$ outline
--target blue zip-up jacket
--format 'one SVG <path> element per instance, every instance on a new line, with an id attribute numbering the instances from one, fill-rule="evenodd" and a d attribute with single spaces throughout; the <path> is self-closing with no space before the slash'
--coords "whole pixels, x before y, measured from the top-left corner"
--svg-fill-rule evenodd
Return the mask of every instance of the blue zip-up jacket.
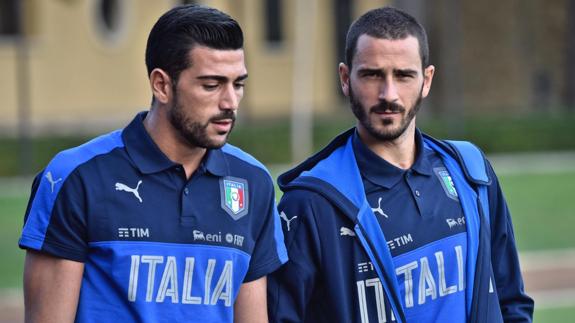
<path id="1" fill-rule="evenodd" d="M 271 322 L 405 322 L 405 299 L 401 294 L 392 257 L 379 223 L 366 199 L 361 177 L 353 151 L 352 140 L 354 128 L 333 139 L 328 146 L 293 169 L 280 176 L 278 182 L 284 193 L 279 206 L 290 261 L 268 278 L 268 308 Z M 454 182 L 466 220 L 467 232 L 467 250 L 465 268 L 467 322 L 532 322 L 533 302 L 524 291 L 509 211 L 491 166 L 486 162 L 486 178 L 478 179 L 470 175 L 455 151 L 448 144 L 423 135 L 424 147 L 440 155 Z M 377 301 L 368 301 L 356 286 L 361 280 L 361 274 L 369 269 L 377 273 L 376 279 L 371 279 L 362 284 L 374 287 Z M 487 187 L 488 209 L 484 213 L 477 189 L 482 185 Z M 365 310 L 370 307 L 377 307 L 377 311 Z"/>

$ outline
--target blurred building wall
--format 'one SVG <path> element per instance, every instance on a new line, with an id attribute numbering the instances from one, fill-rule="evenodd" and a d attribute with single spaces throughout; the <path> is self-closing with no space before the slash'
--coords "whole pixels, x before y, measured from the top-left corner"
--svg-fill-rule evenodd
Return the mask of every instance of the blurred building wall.
<path id="1" fill-rule="evenodd" d="M 123 124 L 136 111 L 145 109 L 150 99 L 144 62 L 144 49 L 148 32 L 158 15 L 170 7 L 169 1 L 137 0 L 119 1 L 114 15 L 107 25 L 103 20 L 98 0 L 25 0 L 21 9 L 25 25 L 27 55 L 14 55 L 21 43 L 21 39 L 15 38 L 0 44 L 0 67 L 13 71 L 19 60 L 25 60 L 28 65 L 28 75 L 24 76 L 26 84 L 18 84 L 28 87 L 32 129 L 39 131 L 60 131 L 63 126 L 77 129 L 114 126 L 120 119 Z M 14 117 L 18 108 L 16 82 L 16 75 L 5 76 L 1 79 L 0 96 L 10 98 L 10 104 L 0 105 L 1 127 L 9 129 L 19 122 Z"/>
<path id="2" fill-rule="evenodd" d="M 24 104 L 29 110 L 29 122 L 34 132 L 88 131 L 123 126 L 137 111 L 147 109 L 151 98 L 144 61 L 145 42 L 150 29 L 160 15 L 174 5 L 186 2 L 202 3 L 219 8 L 236 18 L 244 28 L 247 66 L 250 76 L 240 116 L 248 120 L 285 117 L 290 113 L 293 90 L 293 57 L 297 0 L 215 0 L 193 1 L 163 0 L 117 0 L 104 11 L 103 0 L 0 0 L 0 10 L 5 10 L 1 3 L 19 2 L 23 37 L 0 35 L 0 98 L 0 133 L 15 133 L 19 120 L 18 111 Z M 554 112 L 560 111 L 565 97 L 567 80 L 575 71 L 566 71 L 567 47 L 574 31 L 568 31 L 568 0 L 545 1 L 541 0 L 504 1 L 414 0 L 315 0 L 317 7 L 308 37 L 312 38 L 310 78 L 314 81 L 311 102 L 315 113 L 327 115 L 338 114 L 345 109 L 345 101 L 340 92 L 337 76 L 337 65 L 343 55 L 343 40 L 348 24 L 366 10 L 388 4 L 398 5 L 419 18 L 428 30 L 431 48 L 431 62 L 438 67 L 426 113 L 442 115 L 464 111 L 468 114 Z M 28 67 L 26 75 L 17 74 L 23 64 Z M 29 98 L 23 105 L 22 92 Z M 103 11 L 111 14 L 104 18 Z"/>
<path id="3" fill-rule="evenodd" d="M 292 97 L 292 85 L 295 1 L 233 0 L 178 1 L 174 0 L 114 0 L 113 13 L 107 22 L 103 15 L 103 0 L 12 0 L 21 2 L 20 12 L 25 27 L 21 33 L 24 37 L 0 37 L 0 68 L 5 76 L 1 78 L 0 95 L 4 101 L 0 108 L 0 133 L 16 133 L 19 109 L 17 72 L 18 58 L 29 66 L 29 74 L 22 76 L 29 95 L 30 127 L 34 133 L 80 131 L 89 131 L 123 126 L 136 111 L 147 109 L 151 98 L 144 62 L 145 45 L 148 33 L 156 19 L 169 8 L 177 4 L 194 2 L 216 7 L 230 14 L 239 21 L 245 32 L 246 61 L 250 76 L 242 108 L 241 117 L 247 119 L 275 118 L 289 116 Z M 313 39 L 313 69 L 309 71 L 314 83 L 312 104 L 316 113 L 332 113 L 341 103 L 338 86 L 334 26 L 337 22 L 333 16 L 335 0 L 316 0 L 318 9 L 309 34 Z M 272 2 L 279 4 L 281 38 L 270 41 L 266 33 L 270 25 L 266 18 L 266 5 Z M 349 13 L 350 20 L 366 10 L 380 5 L 386 1 L 361 0 L 353 7 L 357 9 Z M 23 38 L 27 43 L 27 55 L 16 55 Z"/>
<path id="4" fill-rule="evenodd" d="M 568 27 L 569 0 L 544 1 L 540 0 L 505 1 L 489 0 L 479 1 L 437 0 L 426 4 L 426 23 L 430 37 L 431 62 L 437 66 L 430 102 L 435 113 L 443 115 L 452 113 L 454 109 L 464 110 L 463 114 L 474 115 L 485 115 L 558 114 L 568 110 L 569 106 L 565 92 L 575 90 L 566 88 L 570 77 L 575 71 L 569 71 L 567 62 L 571 60 L 568 53 L 568 44 L 573 44 L 575 35 Z M 458 107 L 450 107 L 453 101 L 458 102 Z M 456 84 L 450 84 L 446 79 L 456 80 Z"/>

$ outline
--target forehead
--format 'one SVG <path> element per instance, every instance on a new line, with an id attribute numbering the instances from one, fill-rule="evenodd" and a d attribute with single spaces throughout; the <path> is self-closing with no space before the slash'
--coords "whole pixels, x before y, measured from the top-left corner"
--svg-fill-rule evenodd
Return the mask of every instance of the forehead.
<path id="1" fill-rule="evenodd" d="M 188 69 L 191 72 L 198 75 L 216 75 L 227 76 L 233 78 L 247 73 L 244 57 L 244 53 L 243 49 L 231 50 L 225 50 L 215 49 L 203 46 L 196 46 L 190 50 L 189 57 L 191 63 Z"/>
<path id="2" fill-rule="evenodd" d="M 374 37 L 364 34 L 359 37 L 356 47 L 356 52 L 353 58 L 353 64 L 354 68 L 371 67 L 371 68 L 388 66 L 396 68 L 409 68 L 418 70 L 421 69 L 421 59 L 419 51 L 419 44 L 417 39 L 413 36 L 409 36 L 403 39 L 384 39 Z"/>

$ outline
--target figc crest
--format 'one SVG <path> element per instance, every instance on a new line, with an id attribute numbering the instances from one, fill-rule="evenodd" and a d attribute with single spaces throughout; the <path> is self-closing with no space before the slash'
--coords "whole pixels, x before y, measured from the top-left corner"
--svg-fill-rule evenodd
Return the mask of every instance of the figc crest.
<path id="1" fill-rule="evenodd" d="M 248 184 L 245 179 L 230 177 L 225 177 L 220 179 L 221 207 L 236 221 L 248 213 L 249 201 L 248 196 Z"/>

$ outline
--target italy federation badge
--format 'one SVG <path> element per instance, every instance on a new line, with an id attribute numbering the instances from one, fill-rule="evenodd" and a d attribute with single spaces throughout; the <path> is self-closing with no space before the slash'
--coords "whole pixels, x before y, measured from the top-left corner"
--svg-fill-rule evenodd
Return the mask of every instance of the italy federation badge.
<path id="1" fill-rule="evenodd" d="M 248 213 L 249 205 L 248 184 L 246 180 L 244 179 L 232 177 L 225 177 L 220 179 L 221 207 L 235 220 L 240 219 Z"/>
<path id="2" fill-rule="evenodd" d="M 458 195 L 455 186 L 451 177 L 448 171 L 443 167 L 437 167 L 439 168 L 434 168 L 434 171 L 440 182 L 447 196 L 452 199 L 458 201 Z"/>

